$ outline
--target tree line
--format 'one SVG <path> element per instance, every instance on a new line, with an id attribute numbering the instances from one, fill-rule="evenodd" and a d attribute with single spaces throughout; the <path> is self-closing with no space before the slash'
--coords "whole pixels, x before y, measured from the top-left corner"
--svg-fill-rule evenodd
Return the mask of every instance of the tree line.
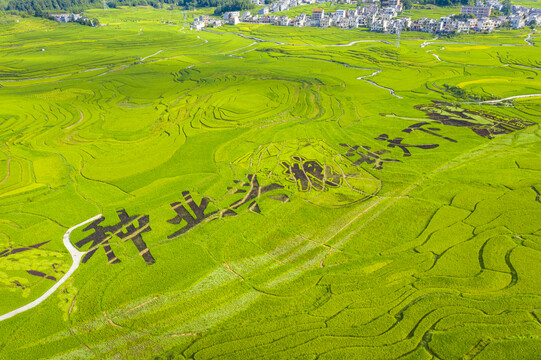
<path id="1" fill-rule="evenodd" d="M 109 8 L 115 8 L 119 6 L 152 6 L 155 8 L 161 8 L 166 5 L 173 6 L 178 6 L 186 8 L 205 7 L 216 7 L 215 14 L 220 14 L 227 11 L 241 11 L 254 8 L 254 5 L 248 0 L 106 0 L 106 3 Z M 6 10 L 9 12 L 16 12 L 25 13 L 37 16 L 42 16 L 48 12 L 56 11 L 80 12 L 86 9 L 93 8 L 100 8 L 104 5 L 102 0 L 10 0 L 1 10 Z"/>

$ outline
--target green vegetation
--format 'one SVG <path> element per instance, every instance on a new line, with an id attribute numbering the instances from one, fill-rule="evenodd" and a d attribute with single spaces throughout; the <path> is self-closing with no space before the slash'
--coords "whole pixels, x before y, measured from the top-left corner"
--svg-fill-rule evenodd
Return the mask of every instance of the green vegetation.
<path id="1" fill-rule="evenodd" d="M 104 219 L 73 231 L 70 242 L 86 253 L 78 269 L 59 290 L 33 309 L 0 322 L 0 360 L 45 358 L 274 359 L 454 359 L 461 358 L 494 359 L 535 358 L 541 351 L 541 285 L 539 277 L 541 242 L 541 79 L 541 47 L 524 42 L 529 31 L 505 31 L 435 40 L 432 34 L 405 32 L 397 48 L 395 36 L 364 31 L 255 25 L 225 26 L 213 31 L 190 32 L 180 11 L 132 7 L 106 10 L 90 9 L 85 13 L 106 25 L 95 28 L 15 16 L 0 18 L 0 278 L 0 316 L 32 301 L 49 289 L 73 264 L 62 238 L 67 229 L 101 213 Z M 188 19 L 213 12 L 214 8 L 188 12 Z"/>
<path id="2" fill-rule="evenodd" d="M 519 5 L 528 7 L 541 8 L 541 0 L 513 0 L 510 2 L 514 5 Z"/>
<path id="3" fill-rule="evenodd" d="M 417 20 L 423 17 L 427 18 L 438 19 L 445 16 L 456 15 L 460 15 L 460 6 L 451 6 L 439 7 L 427 5 L 415 5 L 415 3 L 411 9 L 404 10 L 400 17 L 409 17 L 413 20 Z"/>
<path id="4" fill-rule="evenodd" d="M 285 15 L 291 18 L 293 18 L 303 13 L 311 16 L 313 9 L 323 9 L 327 13 L 335 12 L 336 10 L 345 9 L 356 9 L 358 4 L 333 4 L 328 2 L 321 4 L 313 4 L 294 7 L 290 8 L 289 10 L 280 12 L 272 13 L 272 15 L 280 16 L 281 15 Z"/>

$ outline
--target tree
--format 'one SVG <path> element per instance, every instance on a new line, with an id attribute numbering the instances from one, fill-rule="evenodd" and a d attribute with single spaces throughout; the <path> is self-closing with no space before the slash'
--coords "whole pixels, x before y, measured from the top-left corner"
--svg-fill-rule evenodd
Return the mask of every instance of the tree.
<path id="1" fill-rule="evenodd" d="M 510 15 L 512 12 L 512 5 L 510 0 L 504 0 L 502 3 L 502 4 L 504 7 L 504 11 L 505 15 Z"/>
<path id="2" fill-rule="evenodd" d="M 412 8 L 413 7 L 413 3 L 412 0 L 403 0 L 403 4 L 404 8 L 405 9 L 407 10 Z"/>

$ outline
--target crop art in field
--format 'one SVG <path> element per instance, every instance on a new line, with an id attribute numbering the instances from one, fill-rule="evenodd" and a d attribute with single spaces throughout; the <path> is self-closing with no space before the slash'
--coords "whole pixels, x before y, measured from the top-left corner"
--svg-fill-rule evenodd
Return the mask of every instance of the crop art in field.
<path id="1" fill-rule="evenodd" d="M 166 220 L 169 224 L 179 225 L 180 229 L 167 236 L 168 240 L 179 237 L 198 225 L 225 217 L 236 216 L 242 211 L 247 211 L 255 213 L 262 213 L 257 201 L 265 194 L 283 189 L 283 185 L 272 183 L 261 186 L 256 175 L 248 174 L 247 181 L 235 180 L 236 187 L 230 187 L 226 197 L 230 198 L 231 204 L 225 208 L 209 211 L 209 204 L 216 208 L 210 199 L 204 196 L 199 200 L 194 199 L 189 191 L 182 191 L 182 201 L 170 203 L 171 209 L 177 214 L 173 218 Z M 116 255 L 109 241 L 116 237 L 123 241 L 131 240 L 148 266 L 156 262 L 144 240 L 142 234 L 151 231 L 149 215 L 139 215 L 129 216 L 124 208 L 117 211 L 119 220 L 115 225 L 102 226 L 106 218 L 102 216 L 83 229 L 84 232 L 93 230 L 93 233 L 74 244 L 81 249 L 90 243 L 90 248 L 82 260 L 83 264 L 92 258 L 100 246 L 104 250 L 109 264 L 120 263 L 121 261 Z M 286 194 L 281 193 L 269 195 L 269 198 L 283 202 L 288 202 L 290 197 Z M 164 224 L 164 219 L 153 220 L 158 227 Z"/>
<path id="2" fill-rule="evenodd" d="M 439 146 L 439 144 L 407 144 L 403 143 L 404 139 L 397 137 L 391 140 L 387 134 L 382 134 L 374 139 L 388 142 L 388 147 L 392 148 L 396 147 L 400 148 L 403 152 L 403 156 L 408 157 L 412 155 L 408 148 L 417 148 L 426 150 L 427 149 L 433 149 Z"/>
<path id="3" fill-rule="evenodd" d="M 41 247 L 49 243 L 50 241 L 43 242 L 24 247 L 11 248 L 0 251 L 0 266 L 4 271 L 9 270 L 7 273 L 0 272 L 0 277 L 4 283 L 13 284 L 17 287 L 26 290 L 28 283 L 25 279 L 19 276 L 15 273 L 23 270 L 30 275 L 32 275 L 57 282 L 57 275 L 63 273 L 55 259 L 52 255 L 47 261 L 38 264 L 40 271 L 33 269 L 29 269 L 27 261 L 19 261 L 25 257 L 32 259 L 42 259 L 47 256 L 48 257 L 47 251 L 42 251 Z M 8 275 L 12 270 L 16 276 L 11 277 Z M 51 274 L 56 276 L 49 275 Z"/>
<path id="4" fill-rule="evenodd" d="M 345 206 L 368 199 L 380 191 L 381 183 L 379 179 L 360 167 L 355 167 L 347 157 L 337 152 L 323 140 L 317 139 L 300 139 L 296 141 L 288 141 L 281 143 L 272 143 L 260 146 L 256 150 L 237 159 L 234 163 L 244 171 L 254 172 L 263 178 L 268 178 L 271 182 L 280 184 L 290 192 L 305 200 L 321 206 Z"/>
<path id="5" fill-rule="evenodd" d="M 381 156 L 392 153 L 388 150 L 383 149 L 375 151 L 371 151 L 371 146 L 363 145 L 364 146 L 357 145 L 351 146 L 345 143 L 341 143 L 340 146 L 347 148 L 346 153 L 345 151 L 344 156 L 348 157 L 352 162 L 351 166 L 360 166 L 365 163 L 371 165 L 369 164 L 374 164 L 373 169 L 379 170 L 383 169 L 383 163 L 388 162 L 399 162 L 401 161 L 396 159 L 390 158 L 385 158 Z"/>
<path id="6" fill-rule="evenodd" d="M 235 188 L 231 195 L 240 194 L 246 194 L 239 199 L 231 203 L 227 208 L 205 213 L 210 202 L 209 198 L 203 197 L 198 206 L 188 191 L 183 192 L 184 201 L 171 203 L 171 207 L 177 214 L 177 216 L 167 221 L 172 224 L 184 224 L 181 228 L 167 237 L 170 239 L 177 237 L 183 234 L 200 223 L 211 221 L 224 217 L 234 216 L 239 215 L 237 211 L 245 206 L 249 212 L 261 213 L 257 200 L 264 194 L 271 191 L 282 189 L 284 186 L 274 183 L 265 186 L 261 186 L 256 175 L 250 174 L 247 176 L 248 182 L 237 180 L 234 181 L 238 188 Z M 283 194 L 274 197 L 270 197 L 284 202 L 290 200 L 287 195 Z"/>
<path id="7" fill-rule="evenodd" d="M 465 109 L 457 105 L 448 102 L 438 101 L 434 101 L 431 105 L 416 105 L 415 109 L 422 111 L 431 119 L 436 121 L 444 125 L 469 128 L 477 135 L 491 139 L 498 135 L 508 134 L 512 132 L 522 130 L 528 127 L 536 125 L 535 123 L 517 118 L 512 118 L 501 115 L 479 110 L 469 109 Z M 422 128 L 422 126 L 429 125 L 425 121 L 411 126 L 403 131 L 408 133 L 414 130 L 420 130 L 456 143 L 456 140 L 450 139 Z M 380 114 L 383 116 L 397 116 L 393 114 Z"/>
<path id="8" fill-rule="evenodd" d="M 151 265 L 156 262 L 143 239 L 142 234 L 151 230 L 149 223 L 149 215 L 138 216 L 140 215 L 129 216 L 124 209 L 117 211 L 118 217 L 120 221 L 116 224 L 111 226 L 104 226 L 100 225 L 105 219 L 103 216 L 96 220 L 82 230 L 85 231 L 93 230 L 95 232 L 74 244 L 79 248 L 83 247 L 89 243 L 92 243 L 90 249 L 81 261 L 85 263 L 95 254 L 99 247 L 103 248 L 106 254 L 109 263 L 119 263 L 120 261 L 116 256 L 109 242 L 115 235 L 124 241 L 131 240 L 147 264 Z M 135 224 L 136 220 L 138 224 L 136 228 Z"/>
<path id="9" fill-rule="evenodd" d="M 324 191 L 329 188 L 335 188 L 342 185 L 342 177 L 329 166 L 322 165 L 316 160 L 307 160 L 302 157 L 292 157 L 292 161 L 291 164 L 285 161 L 280 164 L 285 168 L 284 173 L 289 176 L 286 180 L 297 183 L 300 191 L 309 191 L 312 187 L 316 191 Z"/>

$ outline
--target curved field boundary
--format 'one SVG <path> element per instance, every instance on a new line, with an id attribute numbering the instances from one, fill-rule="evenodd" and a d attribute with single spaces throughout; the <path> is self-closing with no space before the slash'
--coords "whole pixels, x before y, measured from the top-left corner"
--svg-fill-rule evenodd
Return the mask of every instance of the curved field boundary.
<path id="1" fill-rule="evenodd" d="M 63 243 L 71 255 L 73 261 L 72 265 L 68 271 L 57 283 L 41 296 L 37 299 L 26 305 L 0 316 L 0 321 L 2 321 L 12 317 L 18 314 L 33 308 L 40 304 L 56 291 L 75 271 L 79 266 L 82 256 L 87 252 L 81 252 L 78 250 L 71 244 L 70 237 L 71 232 L 77 228 L 100 218 L 101 214 L 96 216 L 78 224 L 68 229 L 63 237 Z"/>
<path id="2" fill-rule="evenodd" d="M 279 42 L 279 41 L 263 39 L 248 35 L 236 32 L 215 31 L 206 29 L 202 29 L 202 31 L 218 34 L 231 34 L 239 36 L 244 38 L 253 40 L 257 42 L 267 42 L 274 43 L 279 45 L 296 46 L 319 47 L 345 47 L 352 46 L 358 43 L 380 42 L 391 45 L 396 45 L 392 43 L 384 40 L 371 39 L 367 40 L 362 40 L 352 41 L 348 43 L 344 44 L 298 44 Z"/>

